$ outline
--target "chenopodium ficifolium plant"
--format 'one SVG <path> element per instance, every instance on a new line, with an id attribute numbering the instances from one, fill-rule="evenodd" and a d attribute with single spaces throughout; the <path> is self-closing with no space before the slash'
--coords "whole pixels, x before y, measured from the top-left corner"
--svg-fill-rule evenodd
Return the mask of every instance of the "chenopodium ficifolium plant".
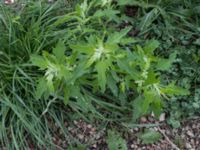
<path id="1" fill-rule="evenodd" d="M 76 34 L 74 40 L 69 42 L 59 41 L 53 49 L 51 53 L 43 51 L 42 55 L 32 55 L 31 60 L 32 63 L 44 71 L 44 76 L 39 79 L 36 91 L 36 95 L 39 100 L 41 97 L 47 98 L 51 95 L 64 96 L 64 103 L 67 104 L 70 98 L 78 98 L 84 92 L 83 89 L 89 89 L 94 94 L 102 94 L 111 93 L 115 97 L 119 97 L 123 95 L 129 99 L 128 95 L 130 91 L 135 94 L 131 98 L 133 122 L 141 116 L 153 112 L 157 117 L 162 112 L 162 99 L 168 99 L 173 96 L 178 95 L 185 95 L 190 93 L 187 90 L 177 87 L 174 82 L 167 85 L 161 83 L 160 75 L 160 71 L 164 71 L 169 69 L 176 57 L 175 53 L 171 54 L 168 59 L 159 57 L 154 55 L 154 51 L 159 47 L 159 42 L 155 40 L 151 40 L 141 45 L 131 37 L 127 37 L 127 33 L 131 30 L 131 27 L 127 27 L 119 31 L 114 31 L 108 26 L 102 25 L 102 30 L 96 30 L 94 25 L 91 33 L 89 32 L 80 36 Z M 79 16 L 87 20 L 86 5 L 92 7 L 92 5 L 88 5 L 86 1 L 81 5 L 77 9 Z M 81 26 L 83 32 L 88 27 L 81 21 Z M 94 16 L 97 16 L 98 20 L 102 17 L 95 12 L 93 16 L 87 18 L 93 18 L 94 23 Z M 97 13 L 101 15 L 100 8 Z M 93 24 L 92 20 L 90 20 L 90 24 Z M 103 8 L 102 12 L 106 10 Z"/>

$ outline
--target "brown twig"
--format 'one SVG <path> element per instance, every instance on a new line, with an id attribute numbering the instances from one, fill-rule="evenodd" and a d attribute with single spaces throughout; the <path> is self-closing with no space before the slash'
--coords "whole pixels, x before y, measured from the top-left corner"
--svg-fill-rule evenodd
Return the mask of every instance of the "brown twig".
<path id="1" fill-rule="evenodd" d="M 178 147 L 178 146 L 172 142 L 169 138 L 164 132 L 162 129 L 161 130 L 159 126 L 158 129 L 158 130 L 164 137 L 174 149 L 179 150 L 181 149 L 179 148 Z"/>

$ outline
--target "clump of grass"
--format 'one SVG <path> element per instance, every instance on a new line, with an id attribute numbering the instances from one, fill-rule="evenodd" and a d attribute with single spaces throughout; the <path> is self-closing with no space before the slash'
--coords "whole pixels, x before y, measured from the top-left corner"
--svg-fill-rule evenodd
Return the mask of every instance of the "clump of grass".
<path id="1" fill-rule="evenodd" d="M 29 62 L 30 56 L 33 53 L 41 53 L 41 50 L 48 48 L 60 38 L 60 37 L 52 35 L 62 30 L 58 29 L 48 29 L 52 20 L 61 14 L 66 13 L 70 10 L 70 7 L 61 7 L 60 2 L 52 5 L 41 2 L 30 2 L 20 3 L 20 2 L 14 5 L 8 6 L 1 4 L 0 9 L 0 28 L 1 34 L 0 41 L 1 45 L 0 52 L 0 82 L 1 116 L 0 139 L 2 147 L 6 147 L 9 149 L 25 149 L 32 145 L 36 145 L 36 147 L 46 146 L 55 147 L 57 146 L 52 142 L 52 135 L 50 126 L 46 115 L 42 115 L 42 112 L 46 109 L 48 101 L 40 101 L 36 99 L 34 92 L 37 78 L 41 76 L 41 72 L 36 70 Z M 57 110 L 53 111 L 49 109 L 48 115 L 55 119 L 57 118 L 56 114 Z"/>

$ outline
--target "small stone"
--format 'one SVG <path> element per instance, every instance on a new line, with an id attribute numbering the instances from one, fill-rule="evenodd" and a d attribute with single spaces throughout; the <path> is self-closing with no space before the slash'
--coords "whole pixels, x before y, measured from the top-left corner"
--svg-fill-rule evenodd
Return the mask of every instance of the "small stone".
<path id="1" fill-rule="evenodd" d="M 191 139 L 190 141 L 193 146 L 194 143 L 194 139 Z"/>
<path id="2" fill-rule="evenodd" d="M 96 139 L 100 139 L 100 135 L 99 134 L 94 138 Z"/>
<path id="3" fill-rule="evenodd" d="M 154 118 L 149 116 L 148 119 L 151 123 L 152 122 L 154 121 Z"/>
<path id="4" fill-rule="evenodd" d="M 76 125 L 79 123 L 75 120 L 74 123 Z"/>
<path id="5" fill-rule="evenodd" d="M 88 142 L 89 139 L 85 138 L 84 141 L 84 142 Z"/>
<path id="6" fill-rule="evenodd" d="M 82 140 L 84 137 L 83 135 L 79 134 L 78 133 L 78 138 Z"/>
<path id="7" fill-rule="evenodd" d="M 143 145 L 142 150 L 145 150 L 147 148 L 144 146 Z"/>
<path id="8" fill-rule="evenodd" d="M 166 130 L 166 134 L 170 135 L 170 131 Z"/>
<path id="9" fill-rule="evenodd" d="M 136 131 L 138 131 L 140 129 L 136 127 L 136 128 L 133 129 Z"/>
<path id="10" fill-rule="evenodd" d="M 196 129 L 196 125 L 194 123 L 192 126 L 193 129 Z"/>
<path id="11" fill-rule="evenodd" d="M 135 147 L 134 144 L 131 144 L 131 148 L 134 148 Z"/>
<path id="12" fill-rule="evenodd" d="M 187 125 L 185 128 L 186 131 L 190 129 L 189 128 Z"/>
<path id="13" fill-rule="evenodd" d="M 92 125 L 88 124 L 87 126 L 90 130 L 92 127 Z"/>
<path id="14" fill-rule="evenodd" d="M 151 116 L 154 117 L 155 117 L 155 115 L 152 111 Z"/>
<path id="15" fill-rule="evenodd" d="M 96 148 L 98 146 L 95 144 L 91 147 Z"/>
<path id="16" fill-rule="evenodd" d="M 52 139 L 55 143 L 56 139 L 54 136 Z"/>
<path id="17" fill-rule="evenodd" d="M 193 147 L 188 143 L 187 142 L 185 146 L 187 147 L 185 148 L 191 149 Z"/>
<path id="18" fill-rule="evenodd" d="M 160 122 L 165 121 L 165 113 L 162 113 L 159 118 L 159 120 Z"/>
<path id="19" fill-rule="evenodd" d="M 179 131 L 176 129 L 171 130 L 175 133 L 177 133 Z"/>
<path id="20" fill-rule="evenodd" d="M 130 134 L 131 133 L 134 133 L 134 130 L 133 129 L 129 129 Z"/>
<path id="21" fill-rule="evenodd" d="M 95 128 L 91 128 L 91 132 L 95 132 L 97 130 Z"/>
<path id="22" fill-rule="evenodd" d="M 153 130 L 158 131 L 158 128 L 156 127 L 153 128 L 155 129 Z M 164 130 L 163 132 L 165 132 Z"/>
<path id="23" fill-rule="evenodd" d="M 181 134 L 181 138 L 183 138 L 184 140 L 185 136 L 184 134 L 183 134 Z"/>
<path id="24" fill-rule="evenodd" d="M 193 137 L 194 137 L 194 134 L 189 130 L 188 129 L 187 134 L 188 136 Z"/>
<path id="25" fill-rule="evenodd" d="M 70 127 L 68 127 L 68 130 L 71 131 L 73 129 Z"/>
<path id="26" fill-rule="evenodd" d="M 16 1 L 12 0 L 5 0 L 4 3 L 7 4 L 12 4 Z"/>
<path id="27" fill-rule="evenodd" d="M 196 145 L 200 144 L 199 143 L 199 141 L 196 141 Z"/>
<path id="28" fill-rule="evenodd" d="M 143 123 L 144 123 L 148 120 L 144 117 L 141 117 L 140 121 Z"/>

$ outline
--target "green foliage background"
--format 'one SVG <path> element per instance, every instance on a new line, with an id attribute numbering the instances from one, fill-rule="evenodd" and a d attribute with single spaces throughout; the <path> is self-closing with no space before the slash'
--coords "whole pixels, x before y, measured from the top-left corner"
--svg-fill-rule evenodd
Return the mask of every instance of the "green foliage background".
<path id="1" fill-rule="evenodd" d="M 11 5 L 0 4 L 0 103 L 1 117 L 0 136 L 1 145 L 11 149 L 24 149 L 29 146 L 30 142 L 35 144 L 39 148 L 46 147 L 63 149 L 52 141 L 53 130 L 49 120 L 57 124 L 66 138 L 70 141 L 69 145 L 81 144 L 68 133 L 63 120 L 72 120 L 82 118 L 89 122 L 100 120 L 104 123 L 114 123 L 119 126 L 123 123 L 135 123 L 139 117 L 153 112 L 158 117 L 162 110 L 169 114 L 168 123 L 176 127 L 180 125 L 179 120 L 184 117 L 192 117 L 199 115 L 200 99 L 200 71 L 199 67 L 200 59 L 200 24 L 199 20 L 200 8 L 198 0 L 163 1 L 125 0 L 114 1 L 106 0 L 82 1 L 67 1 L 59 0 L 55 3 L 48 3 L 44 1 L 19 1 L 15 4 Z"/>

